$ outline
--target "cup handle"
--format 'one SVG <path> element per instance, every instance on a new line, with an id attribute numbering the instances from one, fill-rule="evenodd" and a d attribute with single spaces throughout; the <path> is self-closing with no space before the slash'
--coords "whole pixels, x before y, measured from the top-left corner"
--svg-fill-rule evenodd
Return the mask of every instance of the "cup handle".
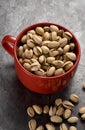
<path id="1" fill-rule="evenodd" d="M 16 37 L 10 36 L 11 35 L 6 35 L 2 40 L 2 46 L 13 58 L 14 56 L 14 46 L 16 42 Z"/>

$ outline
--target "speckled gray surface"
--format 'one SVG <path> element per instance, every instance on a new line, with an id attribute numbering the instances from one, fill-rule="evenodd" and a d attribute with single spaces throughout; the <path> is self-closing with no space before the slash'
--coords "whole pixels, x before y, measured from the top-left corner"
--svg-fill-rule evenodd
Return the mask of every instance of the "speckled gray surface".
<path id="1" fill-rule="evenodd" d="M 79 106 L 81 106 L 85 105 L 85 91 L 82 90 L 82 82 L 85 81 L 85 29 L 85 0 L 55 0 L 0 0 L 0 41 L 5 35 L 9 34 L 13 36 L 17 36 L 19 32 L 29 25 L 40 22 L 52 22 L 63 25 L 72 31 L 80 42 L 81 50 L 81 60 L 74 78 L 67 88 L 66 88 L 62 91 L 58 93 L 50 95 L 42 95 L 31 92 L 24 87 L 20 82 L 18 79 L 15 71 L 13 58 L 3 49 L 1 45 L 0 46 L 0 130 L 28 130 L 27 123 L 29 119 L 26 113 L 26 107 L 37 103 L 43 105 L 47 103 L 48 104 L 53 102 L 55 98 L 60 97 L 64 98 L 65 99 L 70 96 L 68 95 L 73 92 L 79 95 L 80 99 L 80 103 L 75 107 L 74 111 L 74 115 L 77 115 Z M 76 125 L 78 129 L 79 130 L 85 130 L 85 121 L 83 124 L 79 119 L 79 121 Z M 40 118 L 36 120 L 39 120 L 41 124 L 46 122 L 44 116 L 43 119 L 39 117 Z M 59 126 L 56 126 L 56 130 L 59 130 Z"/>

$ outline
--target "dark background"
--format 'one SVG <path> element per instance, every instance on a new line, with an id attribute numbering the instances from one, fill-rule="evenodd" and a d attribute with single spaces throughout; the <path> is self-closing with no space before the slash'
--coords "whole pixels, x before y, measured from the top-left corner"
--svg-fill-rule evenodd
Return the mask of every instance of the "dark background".
<path id="1" fill-rule="evenodd" d="M 13 36 L 17 36 L 19 32 L 29 25 L 39 22 L 52 22 L 63 25 L 72 31 L 80 42 L 81 50 L 81 59 L 76 73 L 75 76 L 70 84 L 62 91 L 61 92 L 49 95 L 43 95 L 35 93 L 32 92 L 26 89 L 19 81 L 15 71 L 13 58 L 3 49 L 1 45 L 0 46 L 0 130 L 28 130 L 27 124 L 29 119 L 26 112 L 27 107 L 32 105 L 33 104 L 39 104 L 43 106 L 43 105 L 48 104 L 53 104 L 55 99 L 58 97 L 60 97 L 64 99 L 67 99 L 71 93 L 76 93 L 80 98 L 80 103 L 75 107 L 74 111 L 74 115 L 78 115 L 78 111 L 79 107 L 85 105 L 85 91 L 82 90 L 82 84 L 85 80 L 85 28 L 85 0 L 80 1 L 80 0 L 50 0 L 0 0 L 0 41 L 5 35 L 9 34 Z M 77 126 L 78 130 L 84 130 L 85 128 L 85 123 L 82 123 L 79 119 L 79 121 L 76 126 Z M 40 117 L 36 117 L 38 122 L 40 122 L 40 124 L 46 123 L 46 117 L 42 117 L 38 116 Z M 59 129 L 57 125 L 56 130 L 58 130 Z"/>

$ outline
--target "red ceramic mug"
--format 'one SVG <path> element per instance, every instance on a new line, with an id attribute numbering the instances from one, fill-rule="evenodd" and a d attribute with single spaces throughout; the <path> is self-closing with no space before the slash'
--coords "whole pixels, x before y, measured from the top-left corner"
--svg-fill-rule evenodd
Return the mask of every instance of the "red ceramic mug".
<path id="1" fill-rule="evenodd" d="M 76 38 L 69 30 L 62 26 L 52 23 L 37 23 L 39 24 L 35 24 L 30 26 L 26 28 L 21 32 L 19 34 L 17 37 L 10 36 L 8 35 L 3 38 L 2 43 L 3 48 L 12 56 L 14 57 L 15 65 L 16 72 L 20 81 L 21 81 L 24 86 L 33 91 L 39 93 L 43 94 L 47 94 L 57 92 L 61 90 L 65 87 L 66 87 L 69 82 L 72 78 L 73 77 L 78 65 L 80 58 L 80 46 Z M 66 73 L 59 76 L 48 77 L 38 76 L 33 74 L 29 72 L 20 64 L 18 60 L 16 51 L 21 38 L 28 30 L 35 29 L 35 27 L 40 26 L 48 26 L 53 25 L 51 24 L 58 26 L 60 30 L 61 29 L 64 29 L 62 30 L 70 32 L 73 36 L 73 39 L 75 43 L 76 48 L 76 52 L 77 58 L 75 63 L 71 69 L 66 72 Z"/>

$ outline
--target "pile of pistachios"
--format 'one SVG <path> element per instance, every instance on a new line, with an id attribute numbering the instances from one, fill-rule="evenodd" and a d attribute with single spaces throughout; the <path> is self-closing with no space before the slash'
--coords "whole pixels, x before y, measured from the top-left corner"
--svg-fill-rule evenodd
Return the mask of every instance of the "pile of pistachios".
<path id="1" fill-rule="evenodd" d="M 67 31 L 62 30 L 64 29 L 59 29 L 58 26 L 54 25 L 49 25 L 51 26 L 37 27 L 33 30 L 29 30 L 26 34 L 22 36 L 21 41 L 18 47 L 17 54 L 19 61 L 25 69 L 29 71 L 34 74 L 41 76 L 55 76 L 63 74 L 69 70 L 74 64 L 76 60 L 76 57 L 75 44 L 73 40 L 73 37 L 71 33 Z"/>
<path id="2" fill-rule="evenodd" d="M 56 128 L 56 124 L 59 124 L 59 130 L 77 130 L 76 126 L 73 126 L 78 122 L 79 118 L 78 115 L 74 115 L 73 117 L 73 110 L 76 104 L 78 104 L 80 100 L 78 96 L 77 95 L 73 93 L 73 94 L 70 95 L 68 100 L 64 100 L 64 102 L 61 98 L 57 98 L 54 103 L 54 104 L 50 106 L 46 105 L 42 107 L 39 105 L 33 105 L 27 108 L 27 112 L 28 114 L 31 118 L 28 122 L 28 126 L 30 130 L 46 130 L 44 129 L 51 130 L 55 130 Z M 43 114 L 48 115 L 49 117 L 50 122 L 49 120 L 44 126 L 42 125 L 37 125 L 37 121 L 35 119 L 35 115 L 41 115 L 41 118 Z M 79 108 L 79 112 L 81 120 L 85 120 L 85 106 L 81 106 L 83 107 Z"/>

